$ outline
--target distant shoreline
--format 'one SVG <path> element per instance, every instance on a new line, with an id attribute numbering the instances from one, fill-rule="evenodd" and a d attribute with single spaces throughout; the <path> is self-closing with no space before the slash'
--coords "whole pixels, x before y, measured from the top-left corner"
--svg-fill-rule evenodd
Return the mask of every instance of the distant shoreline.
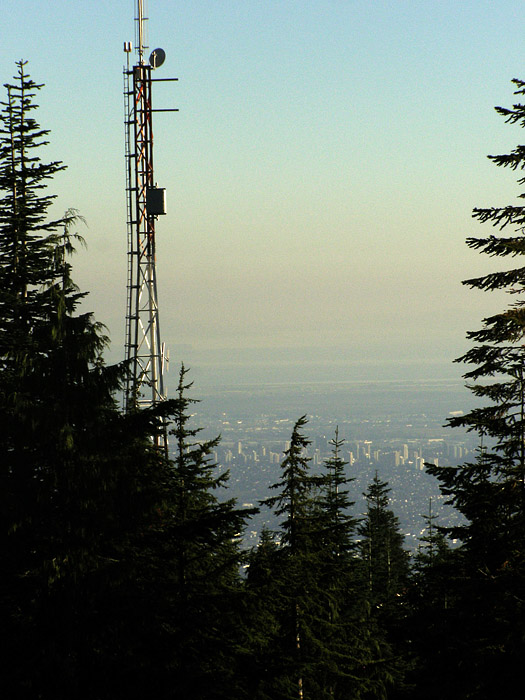
<path id="1" fill-rule="evenodd" d="M 284 361 L 280 364 L 272 363 L 267 365 L 244 363 L 237 364 L 190 362 L 184 364 L 191 369 L 191 377 L 197 386 L 203 389 L 220 387 L 247 386 L 260 387 L 283 386 L 332 386 L 398 385 L 413 386 L 448 384 L 450 385 L 465 386 L 465 381 L 462 376 L 466 368 L 451 363 L 430 365 L 405 364 L 396 366 L 381 364 L 343 364 L 337 365 L 326 363 L 316 364 Z M 178 368 L 172 364 L 172 371 L 167 377 L 168 386 L 175 382 L 174 371 Z"/>

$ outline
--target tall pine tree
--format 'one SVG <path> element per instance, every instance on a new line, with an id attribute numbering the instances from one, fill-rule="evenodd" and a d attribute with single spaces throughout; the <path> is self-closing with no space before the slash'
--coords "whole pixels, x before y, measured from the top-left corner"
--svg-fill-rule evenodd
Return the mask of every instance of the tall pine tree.
<path id="1" fill-rule="evenodd" d="M 347 464 L 340 455 L 344 441 L 339 438 L 339 431 L 337 427 L 332 442 L 332 455 L 324 462 L 318 502 L 320 528 L 315 540 L 319 549 L 319 562 L 318 566 L 319 586 L 325 596 L 325 610 L 317 626 L 319 636 L 323 638 L 326 654 L 324 667 L 320 669 L 324 674 L 324 686 L 328 688 L 332 698 L 356 699 L 385 696 L 390 677 L 389 647 L 383 643 L 381 633 L 368 616 L 368 592 L 366 583 L 363 579 L 356 541 L 358 521 L 350 512 L 355 503 L 350 500 L 348 487 L 353 480 L 346 475 Z"/>
<path id="2" fill-rule="evenodd" d="M 302 431 L 307 422 L 304 416 L 296 422 L 281 467 L 281 479 L 271 487 L 278 493 L 265 501 L 280 519 L 280 528 L 272 536 L 265 531 L 257 549 L 251 556 L 247 580 L 249 603 L 248 615 L 252 626 L 250 669 L 253 680 L 248 697 L 262 700 L 291 698 L 318 699 L 383 697 L 387 673 L 381 640 L 373 633 L 373 625 L 367 624 L 365 599 L 353 542 L 356 522 L 349 512 L 352 505 L 347 488 L 349 481 L 340 452 L 342 443 L 336 432 L 331 459 L 327 461 L 321 474 L 311 474 L 307 451 L 309 441 Z"/>
<path id="3" fill-rule="evenodd" d="M 280 625 L 280 641 L 273 661 L 271 692 L 275 698 L 303 698 L 310 679 L 315 683 L 308 643 L 311 636 L 308 626 L 310 609 L 315 603 L 315 586 L 311 582 L 317 564 L 312 549 L 313 526 L 312 495 L 313 483 L 309 470 L 309 460 L 304 451 L 310 443 L 302 431 L 307 422 L 306 416 L 302 416 L 296 423 L 292 432 L 290 444 L 282 464 L 281 479 L 270 487 L 279 492 L 265 501 L 265 505 L 269 506 L 281 520 L 275 572 L 279 569 Z"/>
<path id="4" fill-rule="evenodd" d="M 390 507 L 389 495 L 390 489 L 387 482 L 382 481 L 376 473 L 365 494 L 367 508 L 365 516 L 359 525 L 358 532 L 360 537 L 359 548 L 363 579 L 368 605 L 368 624 L 372 634 L 379 640 L 382 656 L 383 697 L 388 688 L 402 684 L 408 661 L 404 641 L 404 622 L 406 614 L 406 594 L 409 577 L 409 554 L 404 548 L 404 537 L 400 529 L 398 519 Z"/>
<path id="5" fill-rule="evenodd" d="M 481 402 L 473 410 L 450 421 L 451 425 L 465 427 L 479 435 L 479 451 L 476 459 L 456 467 L 431 467 L 430 471 L 440 480 L 442 490 L 466 519 L 466 525 L 455 529 L 452 533 L 462 542 L 458 554 L 458 573 L 462 574 L 458 585 L 456 610 L 459 623 L 450 632 L 462 660 L 462 673 L 455 672 L 453 685 L 459 697 L 482 698 L 505 694 L 520 684 L 519 671 L 525 640 L 521 631 L 525 623 L 525 482 L 525 404 L 524 359 L 525 302 L 519 296 L 524 290 L 525 268 L 516 266 L 464 281 L 465 286 L 482 291 L 507 291 L 515 300 L 501 312 L 484 319 L 481 329 L 469 332 L 467 336 L 474 346 L 457 360 L 470 366 L 465 375 L 470 389 Z M 497 258 L 515 258 L 525 253 L 525 207 L 511 204 L 506 206 L 474 209 L 473 215 L 479 222 L 491 224 L 498 231 L 485 237 L 469 237 L 466 244 L 472 249 Z M 520 145 L 507 154 L 488 156 L 496 165 L 518 171 L 525 169 L 525 147 Z M 496 111 L 510 124 L 525 127 L 525 105 L 518 102 L 510 108 L 497 107 Z M 514 79 L 515 95 L 525 95 L 525 82 Z M 524 186 L 525 178 L 519 176 L 518 183 Z"/>
<path id="6" fill-rule="evenodd" d="M 403 547 L 404 537 L 399 528 L 399 522 L 389 505 L 389 495 L 390 489 L 387 483 L 382 481 L 376 473 L 365 494 L 367 509 L 365 517 L 359 527 L 361 557 L 364 563 L 365 576 L 369 592 L 369 599 L 372 607 L 380 611 L 380 615 L 389 617 L 399 606 L 399 599 L 407 585 L 409 572 L 408 553 Z"/>
<path id="7" fill-rule="evenodd" d="M 190 408 L 197 401 L 187 396 L 192 384 L 187 381 L 187 370 L 181 366 L 176 398 L 172 402 L 170 435 L 173 440 L 169 494 L 169 508 L 166 513 L 166 530 L 162 534 L 166 548 L 166 575 L 160 579 L 168 585 L 161 597 L 171 597 L 172 603 L 169 624 L 172 630 L 167 650 L 170 656 L 171 676 L 168 688 L 168 696 L 228 699 L 238 697 L 239 689 L 236 676 L 240 638 L 242 599 L 240 568 L 243 558 L 240 543 L 247 519 L 254 513 L 254 509 L 238 509 L 234 499 L 219 499 L 219 491 L 224 492 L 230 475 L 212 460 L 212 454 L 219 440 L 199 440 L 200 428 L 194 426 Z"/>
<path id="8" fill-rule="evenodd" d="M 423 516 L 425 527 L 414 559 L 408 597 L 409 608 L 408 615 L 404 628 L 406 637 L 410 642 L 409 648 L 414 660 L 409 671 L 407 680 L 408 689 L 402 697 L 415 699 L 422 697 L 433 700 L 445 697 L 455 696 L 455 688 L 449 686 L 450 670 L 457 665 L 457 650 L 451 642 L 450 635 L 451 626 L 456 615 L 454 593 L 458 567 L 458 553 L 451 548 L 445 533 L 437 524 L 437 517 L 432 510 L 432 504 L 430 499 L 428 513 Z"/>
<path id="9" fill-rule="evenodd" d="M 148 445 L 154 416 L 123 417 L 114 399 L 123 371 L 121 367 L 106 367 L 102 355 L 107 343 L 102 327 L 87 313 L 79 313 L 79 304 L 85 295 L 74 286 L 68 257 L 78 239 L 72 228 L 80 221 L 74 210 L 55 220 L 47 218 L 54 197 L 45 188 L 64 167 L 60 162 L 42 162 L 48 134 L 35 120 L 36 96 L 40 88 L 26 72 L 26 64 L 21 60 L 13 83 L 7 85 L 0 115 L 0 282 L 3 291 L 0 301 L 0 417 L 3 433 L 0 443 L 0 532 L 1 570 L 0 608 L 2 623 L 0 655 L 8 671 L 0 678 L 0 693 L 11 698 L 114 697 L 113 682 L 121 688 L 138 664 L 129 662 L 142 628 L 124 601 L 131 600 L 137 610 L 137 545 L 156 520 L 167 468 Z"/>

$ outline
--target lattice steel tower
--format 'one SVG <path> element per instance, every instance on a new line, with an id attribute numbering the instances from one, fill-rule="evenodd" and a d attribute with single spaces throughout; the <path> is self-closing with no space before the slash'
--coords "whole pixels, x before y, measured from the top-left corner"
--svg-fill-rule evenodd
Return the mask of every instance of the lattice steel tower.
<path id="1" fill-rule="evenodd" d="M 165 190 L 156 186 L 153 168 L 153 141 L 152 116 L 155 111 L 177 111 L 176 109 L 152 109 L 152 82 L 178 80 L 174 78 L 152 78 L 152 71 L 163 63 L 165 56 L 163 49 L 156 49 L 151 54 L 147 63 L 143 60 L 146 47 L 144 7 L 142 0 L 137 0 L 135 23 L 136 27 L 136 51 L 139 61 L 130 68 L 131 42 L 123 45 L 128 60 L 124 72 L 125 134 L 128 256 L 127 300 L 125 343 L 125 356 L 130 369 L 125 388 L 125 407 L 128 412 L 135 407 L 151 407 L 166 398 L 163 377 L 166 359 L 160 331 L 157 289 L 155 225 L 158 216 L 166 213 L 165 202 Z M 157 444 L 165 444 L 165 437 L 154 438 Z"/>

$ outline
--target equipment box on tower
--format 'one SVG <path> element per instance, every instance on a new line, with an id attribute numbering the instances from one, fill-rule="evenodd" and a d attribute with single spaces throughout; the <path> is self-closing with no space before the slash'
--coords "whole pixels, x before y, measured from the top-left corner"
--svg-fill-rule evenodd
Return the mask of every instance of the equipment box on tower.
<path id="1" fill-rule="evenodd" d="M 166 215 L 166 192 L 165 188 L 148 188 L 146 194 L 146 203 L 147 213 L 153 215 Z"/>

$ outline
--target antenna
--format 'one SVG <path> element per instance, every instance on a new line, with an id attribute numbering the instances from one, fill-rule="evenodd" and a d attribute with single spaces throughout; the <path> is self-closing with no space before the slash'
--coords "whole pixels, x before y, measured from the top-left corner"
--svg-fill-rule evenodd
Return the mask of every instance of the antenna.
<path id="1" fill-rule="evenodd" d="M 151 53 L 149 58 L 149 62 L 152 68 L 155 69 L 159 67 L 164 63 L 166 55 L 163 49 L 157 48 Z"/>
<path id="2" fill-rule="evenodd" d="M 135 19 L 136 21 L 136 27 L 137 51 L 139 59 L 139 64 L 143 64 L 143 59 L 145 44 L 145 27 L 144 6 L 144 0 L 137 0 L 137 14 Z"/>
<path id="3" fill-rule="evenodd" d="M 125 388 L 125 408 L 128 412 L 138 408 L 153 407 L 166 399 L 163 376 L 166 359 L 165 349 L 160 337 L 159 308 L 157 291 L 155 226 L 158 216 L 166 213 L 165 190 L 156 185 L 153 169 L 153 129 L 152 118 L 154 112 L 179 111 L 175 109 L 152 109 L 152 83 L 157 80 L 168 81 L 178 79 L 174 78 L 151 79 L 151 71 L 164 63 L 165 53 L 162 49 L 154 49 L 148 63 L 144 63 L 144 10 L 142 0 L 137 0 L 137 14 L 136 18 L 138 63 L 130 68 L 131 43 L 125 41 L 124 48 L 128 63 L 124 70 L 125 136 L 128 255 L 127 302 L 125 346 L 125 355 L 128 371 Z M 153 439 L 156 448 L 167 450 L 166 425 L 162 424 Z"/>

